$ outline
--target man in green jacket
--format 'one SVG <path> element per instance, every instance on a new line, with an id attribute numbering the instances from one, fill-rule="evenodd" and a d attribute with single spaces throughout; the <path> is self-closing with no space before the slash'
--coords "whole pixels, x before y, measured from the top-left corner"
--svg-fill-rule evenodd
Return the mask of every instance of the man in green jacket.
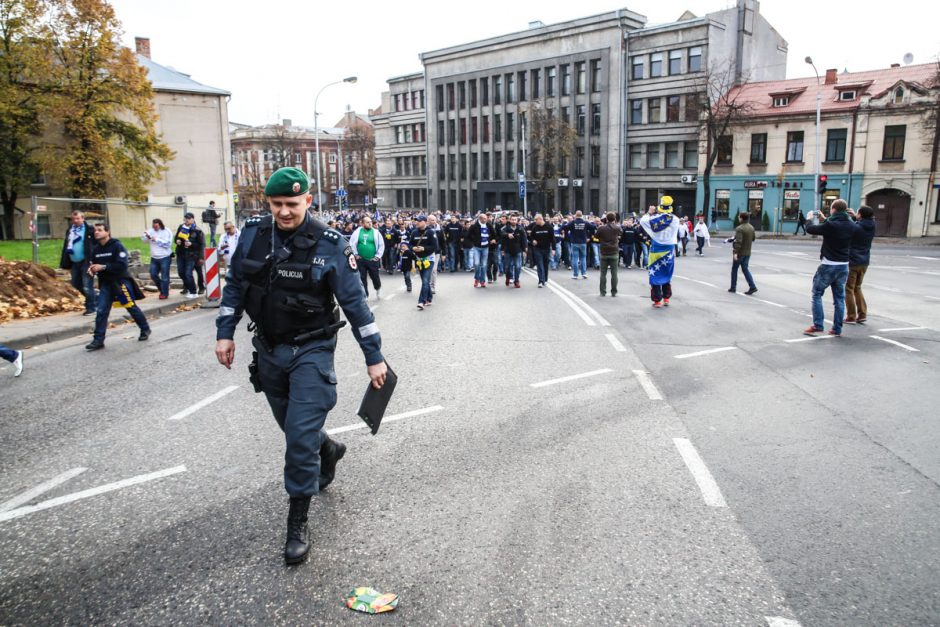
<path id="1" fill-rule="evenodd" d="M 748 267 L 753 243 L 756 238 L 755 229 L 749 223 L 750 213 L 743 212 L 738 214 L 741 222 L 735 230 L 733 246 L 733 262 L 731 274 L 731 286 L 729 292 L 736 292 L 736 286 L 739 266 L 750 288 L 744 294 L 751 295 L 758 291 Z"/>

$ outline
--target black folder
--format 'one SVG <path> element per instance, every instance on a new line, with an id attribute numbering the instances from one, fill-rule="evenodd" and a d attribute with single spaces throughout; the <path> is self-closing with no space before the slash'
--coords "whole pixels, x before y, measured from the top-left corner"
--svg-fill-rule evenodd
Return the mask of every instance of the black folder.
<path id="1" fill-rule="evenodd" d="M 381 389 L 375 389 L 370 382 L 357 413 L 370 428 L 373 435 L 377 434 L 384 414 L 397 384 L 397 376 L 386 361 L 387 372 L 386 379 Z"/>

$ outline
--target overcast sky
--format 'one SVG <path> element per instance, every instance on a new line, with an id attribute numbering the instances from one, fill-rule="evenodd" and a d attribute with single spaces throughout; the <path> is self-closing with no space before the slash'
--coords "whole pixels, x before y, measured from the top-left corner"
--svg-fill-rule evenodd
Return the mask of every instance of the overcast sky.
<path id="1" fill-rule="evenodd" d="M 259 125 L 289 118 L 296 124 L 313 126 L 313 101 L 318 90 L 326 84 L 354 74 L 359 82 L 328 87 L 319 99 L 320 126 L 334 125 L 348 106 L 361 113 L 378 106 L 388 78 L 422 70 L 419 53 L 525 29 L 532 19 L 550 24 L 625 7 L 648 18 L 649 25 L 675 21 L 687 9 L 700 16 L 736 4 L 728 0 L 583 0 L 573 3 L 527 0 L 468 0 L 464 2 L 373 1 L 275 0 L 248 2 L 241 0 L 111 0 L 124 29 L 124 42 L 133 49 L 135 35 L 151 38 L 152 60 L 191 75 L 194 80 L 233 92 L 229 107 L 230 121 Z M 940 50 L 940 3 L 935 0 L 895 0 L 891 2 L 828 0 L 764 0 L 759 10 L 789 43 L 787 78 L 812 75 L 812 68 L 802 61 L 809 54 L 822 74 L 826 67 L 857 71 L 887 67 L 911 52 L 915 64 L 935 61 Z"/>

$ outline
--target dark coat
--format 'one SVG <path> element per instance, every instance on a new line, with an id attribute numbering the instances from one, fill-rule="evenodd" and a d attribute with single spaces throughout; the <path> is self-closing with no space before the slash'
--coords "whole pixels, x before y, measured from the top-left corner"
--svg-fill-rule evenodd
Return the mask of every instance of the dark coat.
<path id="1" fill-rule="evenodd" d="M 95 245 L 95 241 L 93 236 L 94 230 L 93 226 L 86 221 L 85 224 L 85 231 L 83 243 L 84 251 L 84 263 L 87 263 L 91 258 L 93 249 Z M 70 269 L 73 264 L 67 252 L 69 234 L 71 229 L 71 224 L 68 231 L 64 239 L 60 259 L 60 268 L 65 269 Z"/>
<path id="2" fill-rule="evenodd" d="M 850 246 L 850 250 L 849 261 L 850 265 L 869 265 L 870 261 L 870 254 L 873 238 L 875 234 L 876 227 L 874 219 L 859 219 L 857 223 L 857 229 L 854 234 Z"/>

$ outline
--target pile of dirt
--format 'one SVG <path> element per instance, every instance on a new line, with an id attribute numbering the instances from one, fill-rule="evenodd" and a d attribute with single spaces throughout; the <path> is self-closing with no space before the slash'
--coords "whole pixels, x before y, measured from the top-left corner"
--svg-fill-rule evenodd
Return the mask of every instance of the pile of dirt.
<path id="1" fill-rule="evenodd" d="M 80 311 L 84 309 L 84 297 L 68 283 L 58 278 L 52 268 L 27 262 L 17 261 L 11 262 L 0 260 L 0 323 L 15 319 L 26 319 L 39 317 L 61 312 Z"/>

